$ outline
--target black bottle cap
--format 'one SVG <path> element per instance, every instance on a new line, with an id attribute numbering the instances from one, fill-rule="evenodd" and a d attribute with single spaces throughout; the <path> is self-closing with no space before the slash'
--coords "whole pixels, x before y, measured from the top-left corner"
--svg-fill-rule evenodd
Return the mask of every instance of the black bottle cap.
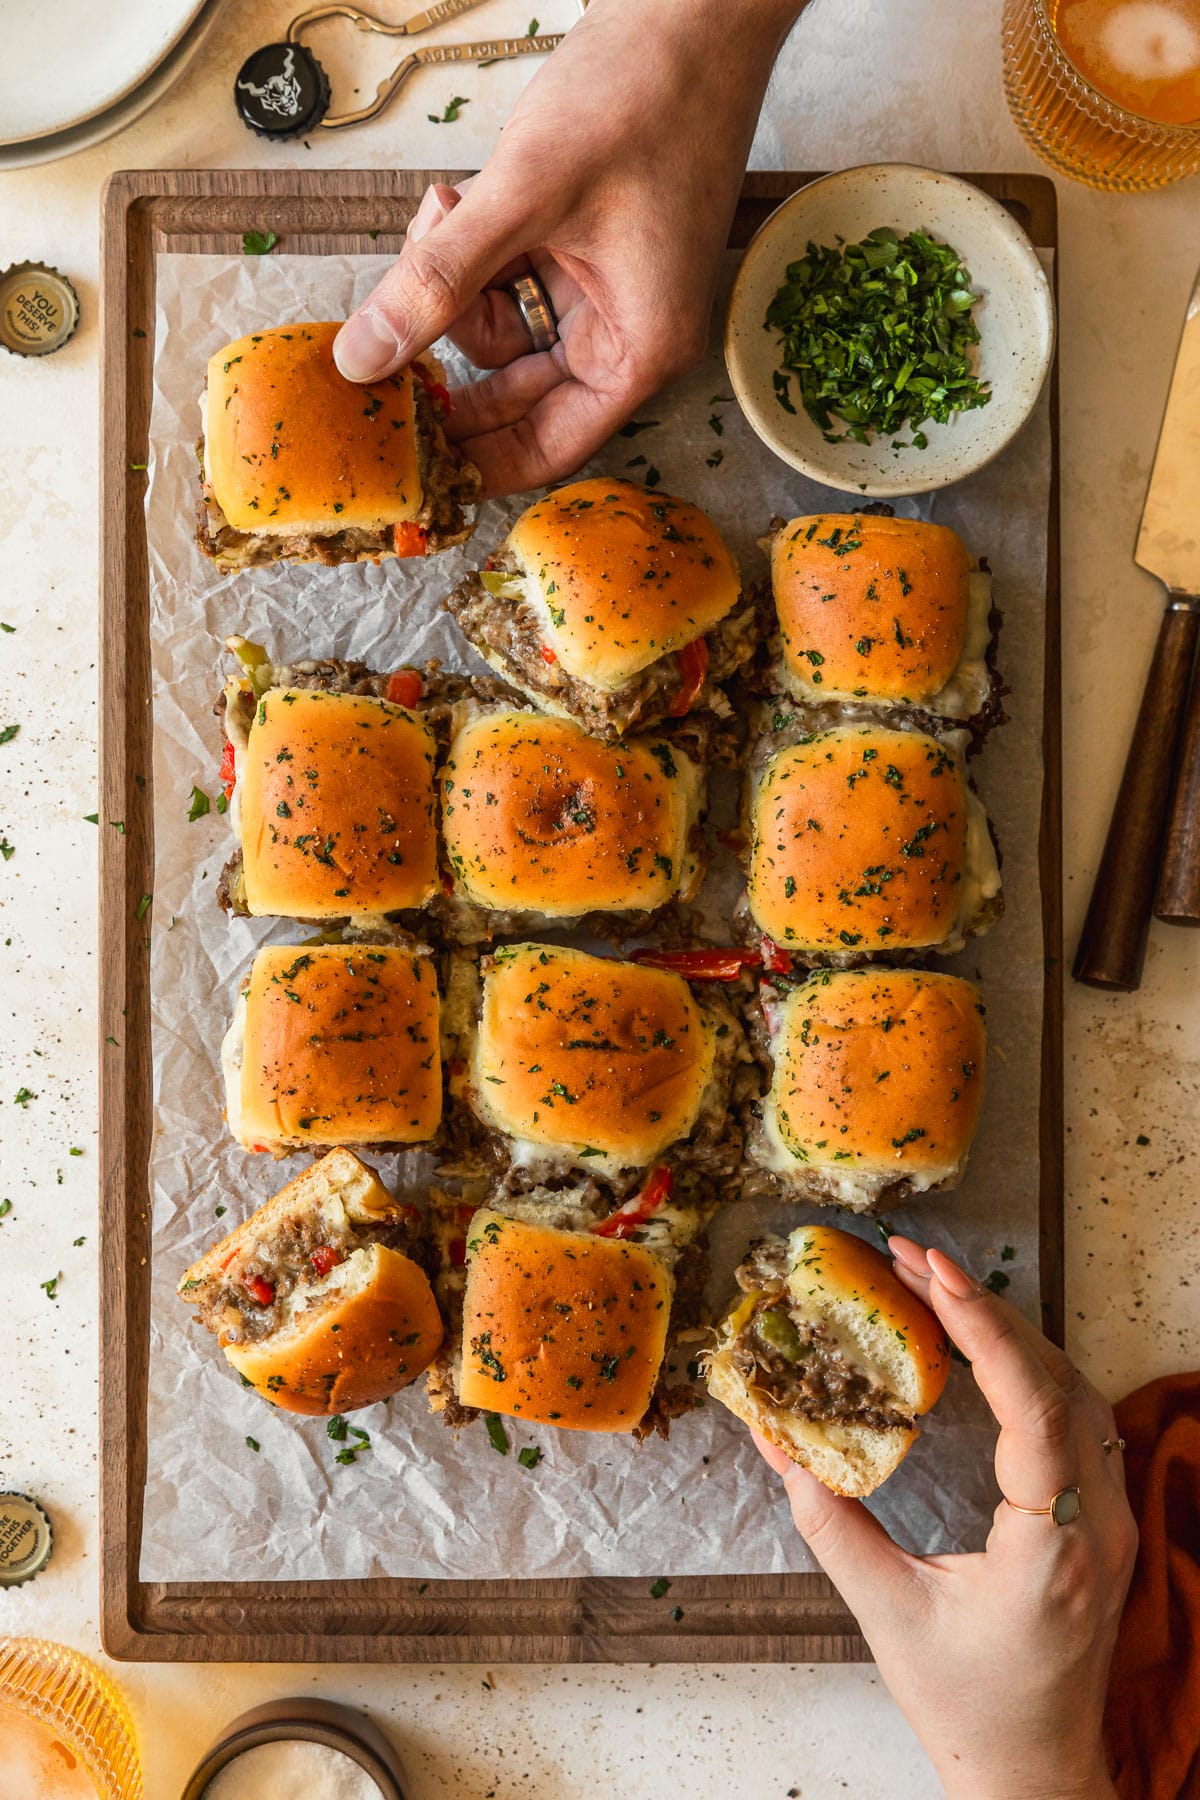
<path id="1" fill-rule="evenodd" d="M 329 107 L 331 83 L 316 58 L 303 44 L 283 42 L 263 46 L 247 59 L 237 75 L 234 90 L 235 105 L 242 122 L 258 135 L 279 139 L 296 137 L 320 124 Z"/>

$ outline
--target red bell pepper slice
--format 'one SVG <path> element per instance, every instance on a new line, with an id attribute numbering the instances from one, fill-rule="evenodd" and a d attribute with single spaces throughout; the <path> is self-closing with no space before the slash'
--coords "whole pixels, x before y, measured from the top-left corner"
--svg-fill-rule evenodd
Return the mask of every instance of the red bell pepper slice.
<path id="1" fill-rule="evenodd" d="M 657 1211 L 671 1195 L 673 1188 L 673 1174 L 666 1165 L 653 1168 L 644 1188 L 606 1218 L 589 1227 L 592 1234 L 605 1238 L 625 1239 L 629 1237 Z"/>
<path id="2" fill-rule="evenodd" d="M 418 359 L 411 364 L 412 370 L 424 389 L 444 416 L 454 410 L 448 389 L 441 383 L 435 380 L 428 368 Z"/>
<path id="3" fill-rule="evenodd" d="M 317 1275 L 323 1277 L 344 1260 L 342 1252 L 333 1246 L 327 1245 L 315 1248 L 310 1257 L 310 1261 Z"/>
<path id="4" fill-rule="evenodd" d="M 786 950 L 769 938 L 762 938 L 762 964 L 768 973 L 790 973 L 792 968 L 792 957 Z"/>
<path id="5" fill-rule="evenodd" d="M 541 654 L 544 661 L 548 666 L 554 666 L 558 660 L 556 652 L 547 644 L 541 645 Z"/>
<path id="6" fill-rule="evenodd" d="M 242 1283 L 254 1301 L 260 1305 L 267 1306 L 273 1302 L 275 1295 L 275 1287 L 259 1275 L 251 1274 L 242 1276 Z"/>
<path id="7" fill-rule="evenodd" d="M 648 948 L 632 952 L 632 960 L 643 965 L 681 974 L 687 979 L 729 981 L 737 979 L 744 969 L 762 966 L 763 957 L 758 951 L 734 948 L 723 948 L 688 950 L 667 950 Z"/>
<path id="8" fill-rule="evenodd" d="M 395 672 L 390 676 L 386 693 L 386 698 L 389 702 L 410 708 L 417 704 L 423 694 L 423 678 L 418 671 L 411 669 L 403 669 Z"/>
<path id="9" fill-rule="evenodd" d="M 709 667 L 709 651 L 705 639 L 697 638 L 681 648 L 678 654 L 681 685 L 668 710 L 668 717 L 682 717 L 692 708 L 704 685 Z"/>
<path id="10" fill-rule="evenodd" d="M 221 761 L 218 778 L 223 787 L 224 794 L 227 801 L 231 798 L 236 782 L 236 764 L 234 747 L 231 741 L 226 740 Z"/>
<path id="11" fill-rule="evenodd" d="M 427 552 L 427 533 L 425 528 L 413 522 L 402 522 L 392 525 L 393 543 L 396 554 L 401 557 L 409 557 L 424 556 Z"/>

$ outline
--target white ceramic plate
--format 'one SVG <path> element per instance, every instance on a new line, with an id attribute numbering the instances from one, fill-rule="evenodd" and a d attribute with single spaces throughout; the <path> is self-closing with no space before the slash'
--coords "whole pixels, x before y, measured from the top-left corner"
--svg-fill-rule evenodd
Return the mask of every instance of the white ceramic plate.
<path id="1" fill-rule="evenodd" d="M 22 144 L 73 128 L 105 111 L 139 87 L 179 41 L 203 6 L 205 0 L 122 0 L 116 5 L 101 4 L 99 0 L 57 0 L 53 8 L 7 0 L 0 7 L 0 145 Z"/>
<path id="2" fill-rule="evenodd" d="M 224 6 L 226 0 L 201 0 L 201 6 L 189 28 L 146 79 L 117 103 L 80 125 L 36 139 L 10 144 L 0 143 L 0 171 L 49 163 L 88 148 L 112 136 L 135 121 L 176 84 L 207 37 Z"/>
<path id="3" fill-rule="evenodd" d="M 725 336 L 726 360 L 735 395 L 756 432 L 781 459 L 811 478 L 844 491 L 877 496 L 920 493 L 947 486 L 990 462 L 1021 428 L 1037 400 L 1052 360 L 1055 330 L 1051 288 L 1029 238 L 996 200 L 956 177 L 906 164 L 878 164 L 848 169 L 821 178 L 791 196 L 765 221 L 747 247 L 730 299 Z M 983 407 L 957 414 L 948 425 L 924 424 L 927 448 L 892 449 L 892 438 L 910 439 L 910 431 L 879 435 L 867 447 L 848 439 L 830 445 L 803 409 L 794 377 L 790 385 L 795 415 L 778 404 L 773 377 L 781 367 L 779 334 L 763 329 L 767 310 L 791 262 L 801 259 L 810 240 L 822 245 L 859 241 L 879 225 L 903 235 L 917 227 L 953 247 L 963 259 L 980 300 L 973 314 L 981 332 L 976 373 L 991 385 L 992 400 Z"/>

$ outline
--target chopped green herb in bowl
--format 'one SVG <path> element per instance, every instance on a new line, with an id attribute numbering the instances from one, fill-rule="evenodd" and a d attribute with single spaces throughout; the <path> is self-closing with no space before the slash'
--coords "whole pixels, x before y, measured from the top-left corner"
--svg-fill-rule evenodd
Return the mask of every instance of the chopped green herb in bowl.
<path id="1" fill-rule="evenodd" d="M 929 440 L 919 428 L 929 420 L 946 424 L 954 413 L 988 404 L 991 389 L 974 374 L 973 352 L 981 333 L 973 315 L 978 300 L 958 251 L 917 230 L 900 237 L 889 227 L 881 225 L 860 242 L 832 247 L 809 242 L 805 256 L 787 266 L 786 277 L 767 310 L 765 325 L 781 334 L 781 380 L 775 384 L 779 404 L 788 405 L 793 376 L 808 415 L 837 442 L 836 424 L 861 445 L 871 442 L 869 434 L 909 432 L 912 448 L 925 449 Z"/>
<path id="2" fill-rule="evenodd" d="M 944 488 L 980 470 L 1007 446 L 1032 413 L 1052 362 L 1055 332 L 1051 288 L 1039 253 L 1005 206 L 969 181 L 907 164 L 877 164 L 836 172 L 795 191 L 760 227 L 744 253 L 731 291 L 725 330 L 725 358 L 736 399 L 751 426 L 777 456 L 809 479 L 854 497 L 910 495 Z"/>

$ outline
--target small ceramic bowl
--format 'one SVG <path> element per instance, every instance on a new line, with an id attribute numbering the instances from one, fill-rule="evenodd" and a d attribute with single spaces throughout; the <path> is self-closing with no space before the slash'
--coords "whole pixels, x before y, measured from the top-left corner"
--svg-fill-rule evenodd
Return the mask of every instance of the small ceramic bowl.
<path id="1" fill-rule="evenodd" d="M 822 177 L 790 196 L 762 225 L 747 247 L 729 300 L 724 351 L 734 393 L 755 431 L 782 460 L 814 480 L 848 492 L 878 496 L 922 493 L 949 485 L 983 467 L 1007 445 L 1030 416 L 1052 362 L 1055 331 L 1051 285 L 1027 236 L 1000 203 L 969 183 L 946 174 L 906 164 L 880 164 L 851 168 Z M 981 333 L 975 373 L 991 385 L 991 400 L 981 408 L 957 414 L 948 424 L 924 423 L 927 448 L 893 449 L 892 438 L 910 439 L 909 429 L 875 435 L 868 446 L 849 439 L 830 444 L 800 403 L 796 379 L 790 385 L 796 413 L 788 413 L 777 400 L 773 376 L 782 368 L 780 336 L 763 325 L 789 263 L 803 258 L 810 240 L 821 245 L 858 242 L 879 225 L 903 234 L 918 228 L 959 252 L 980 300 L 973 315 Z"/>
<path id="2" fill-rule="evenodd" d="M 279 1741 L 310 1741 L 338 1751 L 370 1776 L 381 1800 L 405 1800 L 402 1774 L 396 1752 L 379 1728 L 362 1714 L 340 1704 L 309 1696 L 273 1701 L 250 1710 L 232 1721 L 212 1744 L 186 1785 L 181 1800 L 203 1800 L 207 1790 L 221 1771 L 245 1753 L 267 1743 Z"/>

